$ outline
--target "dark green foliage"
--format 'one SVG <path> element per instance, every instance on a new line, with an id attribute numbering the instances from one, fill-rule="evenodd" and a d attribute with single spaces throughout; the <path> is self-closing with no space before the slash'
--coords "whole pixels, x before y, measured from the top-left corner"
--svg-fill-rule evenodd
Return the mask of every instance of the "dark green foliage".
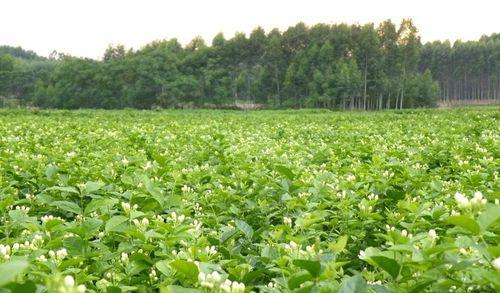
<path id="1" fill-rule="evenodd" d="M 476 42 L 456 42 L 452 47 L 449 42 L 421 44 L 417 29 L 411 20 L 405 18 L 399 27 L 388 20 L 375 27 L 372 23 L 364 25 L 320 24 L 310 27 L 301 22 L 281 33 L 277 28 L 267 33 L 259 27 L 247 35 L 239 33 L 229 40 L 219 33 L 208 46 L 199 36 L 183 47 L 176 39 L 156 41 L 138 50 L 127 50 L 121 45 L 108 47 L 101 61 L 71 57 L 54 51 L 47 60 L 30 51 L 12 47 L 0 47 L 0 106 L 33 106 L 47 108 L 139 108 L 143 109 L 187 107 L 228 108 L 262 108 L 308 107 L 338 109 L 394 109 L 437 106 L 439 101 L 500 99 L 500 39 L 497 34 L 485 36 Z"/>

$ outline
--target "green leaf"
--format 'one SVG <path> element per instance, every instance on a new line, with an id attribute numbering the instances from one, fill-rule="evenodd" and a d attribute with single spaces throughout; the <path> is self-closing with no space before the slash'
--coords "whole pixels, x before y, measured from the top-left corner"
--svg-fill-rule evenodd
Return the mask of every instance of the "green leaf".
<path id="1" fill-rule="evenodd" d="M 196 280 L 198 277 L 199 271 L 197 266 L 192 262 L 187 261 L 183 260 L 176 260 L 171 262 L 170 261 L 170 266 L 190 279 Z"/>
<path id="2" fill-rule="evenodd" d="M 203 292 L 198 289 L 189 288 L 185 288 L 180 286 L 172 285 L 170 285 L 165 288 L 163 288 L 159 291 L 162 293 L 200 293 Z"/>
<path id="3" fill-rule="evenodd" d="M 56 201 L 51 203 L 51 206 L 53 206 L 65 211 L 71 212 L 77 214 L 81 214 L 82 212 L 82 211 L 81 207 L 77 204 L 73 202 L 65 201 Z"/>
<path id="4" fill-rule="evenodd" d="M 467 216 L 461 215 L 457 216 L 451 216 L 444 219 L 444 222 L 450 224 L 454 225 L 459 226 L 469 231 L 474 234 L 478 234 L 479 233 L 481 229 L 479 225 L 476 221 L 472 219 Z"/>
<path id="5" fill-rule="evenodd" d="M 13 293 L 16 292 L 29 293 L 33 293 L 37 292 L 37 288 L 36 284 L 32 281 L 27 281 L 23 283 L 10 283 L 4 287 L 8 289 Z"/>
<path id="6" fill-rule="evenodd" d="M 492 224 L 500 219 L 500 206 L 496 205 L 490 207 L 481 213 L 478 218 L 478 221 L 482 229 L 485 230 Z"/>
<path id="7" fill-rule="evenodd" d="M 123 291 L 118 287 L 115 286 L 111 286 L 106 288 L 106 293 L 120 293 Z"/>
<path id="8" fill-rule="evenodd" d="M 293 261 L 293 264 L 299 267 L 308 271 L 315 278 L 319 276 L 321 272 L 321 265 L 319 261 L 297 259 Z"/>
<path id="9" fill-rule="evenodd" d="M 87 244 L 82 238 L 78 237 L 67 237 L 69 238 L 64 238 L 63 243 L 63 245 L 68 251 L 71 255 L 85 255 L 86 250 L 88 246 L 87 245 Z"/>
<path id="10" fill-rule="evenodd" d="M 423 291 L 426 288 L 430 285 L 436 281 L 434 280 L 426 280 L 428 281 L 423 281 L 419 282 L 412 287 L 409 292 L 410 293 L 415 293 Z"/>
<path id="11" fill-rule="evenodd" d="M 282 175 L 283 175 L 289 179 L 289 180 L 293 180 L 295 178 L 295 174 L 288 168 L 282 165 L 276 165 L 275 167 L 276 171 Z"/>
<path id="12" fill-rule="evenodd" d="M 165 260 L 161 260 L 163 261 L 158 261 L 155 265 L 158 270 L 165 275 L 168 276 L 170 271 L 171 271 L 169 266 L 169 262 Z"/>
<path id="13" fill-rule="evenodd" d="M 293 290 L 293 289 L 297 288 L 303 283 L 312 279 L 312 275 L 307 272 L 303 271 L 296 273 L 290 277 L 288 281 L 288 285 L 289 289 Z"/>
<path id="14" fill-rule="evenodd" d="M 253 235 L 254 231 L 253 228 L 244 221 L 240 220 L 235 220 L 235 223 L 238 229 L 243 232 L 248 239 L 251 239 Z"/>
<path id="15" fill-rule="evenodd" d="M 399 274 L 400 269 L 400 265 L 393 259 L 383 256 L 372 256 L 371 259 L 380 267 L 387 272 L 395 279 L 396 279 Z"/>
<path id="16" fill-rule="evenodd" d="M 489 246 L 488 249 L 489 254 L 490 252 L 491 257 L 495 258 L 500 256 L 500 246 Z"/>
<path id="17" fill-rule="evenodd" d="M 114 231 L 123 231 L 123 229 L 119 226 L 129 220 L 128 219 L 128 218 L 124 216 L 114 216 L 106 222 L 105 229 L 107 232 Z"/>
<path id="18" fill-rule="evenodd" d="M 337 253 L 339 253 L 343 251 L 346 246 L 348 238 L 348 236 L 346 235 L 342 235 L 344 236 L 339 237 L 336 243 L 330 245 L 330 249 Z"/>
<path id="19" fill-rule="evenodd" d="M 80 194 L 80 192 L 74 187 L 68 186 L 66 187 L 56 186 L 54 187 L 50 187 L 45 190 L 48 191 L 54 190 L 63 192 L 76 194 Z"/>
<path id="20" fill-rule="evenodd" d="M 364 279 L 359 275 L 355 275 L 355 276 L 350 277 L 343 280 L 339 293 L 366 293 L 367 291 L 367 285 Z"/>
<path id="21" fill-rule="evenodd" d="M 373 285 L 368 286 L 376 292 L 374 293 L 391 293 L 391 291 L 389 291 L 386 287 L 381 285 L 380 285 L 377 284 Z"/>
<path id="22" fill-rule="evenodd" d="M 26 270 L 28 266 L 28 262 L 24 260 L 11 260 L 13 261 L 6 262 L 2 264 L 0 264 L 0 287 L 5 285 L 14 280 L 17 276 L 21 274 Z"/>
<path id="23" fill-rule="evenodd" d="M 89 181 L 85 184 L 85 189 L 84 189 L 87 194 L 92 193 L 101 189 L 105 184 L 101 182 L 97 182 Z"/>

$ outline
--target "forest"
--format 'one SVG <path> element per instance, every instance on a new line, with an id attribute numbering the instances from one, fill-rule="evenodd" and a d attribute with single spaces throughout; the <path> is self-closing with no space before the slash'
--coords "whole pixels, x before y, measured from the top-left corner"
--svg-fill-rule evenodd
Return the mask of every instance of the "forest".
<path id="1" fill-rule="evenodd" d="M 436 41 L 422 44 L 417 28 L 411 19 L 405 19 L 398 25 L 389 20 L 378 24 L 317 24 L 311 27 L 301 22 L 283 31 L 276 29 L 267 32 L 259 26 L 248 35 L 239 32 L 227 40 L 221 32 L 208 44 L 200 37 L 195 38 L 188 44 L 182 45 L 176 38 L 154 41 L 137 50 L 128 49 L 121 45 L 109 46 L 100 60 L 76 57 L 54 51 L 50 56 L 44 57 L 18 47 L 0 46 L 0 107 L 29 107 L 69 109 L 88 108 L 118 109 L 123 108 L 153 109 L 158 108 L 313 108 L 372 110 L 433 107 L 442 102 L 457 101 L 500 101 L 500 34 L 496 33 L 473 41 L 462 42 Z"/>

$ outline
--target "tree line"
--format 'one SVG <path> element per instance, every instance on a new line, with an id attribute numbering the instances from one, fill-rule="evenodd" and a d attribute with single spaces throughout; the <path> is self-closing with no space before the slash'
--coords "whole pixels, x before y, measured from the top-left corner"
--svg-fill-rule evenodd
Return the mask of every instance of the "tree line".
<path id="1" fill-rule="evenodd" d="M 318 24 L 310 27 L 301 22 L 282 32 L 276 28 L 266 33 L 260 26 L 247 35 L 239 33 L 227 40 L 221 33 L 215 36 L 209 45 L 199 36 L 183 47 L 176 39 L 155 41 L 137 50 L 128 50 L 122 45 L 108 47 L 101 60 L 75 57 L 55 52 L 47 58 L 41 57 L 30 51 L 6 46 L 0 47 L 0 101 L 4 107 L 13 105 L 71 109 L 80 108 L 135 108 L 202 107 L 219 108 L 252 105 L 272 108 L 311 107 L 341 109 L 394 109 L 435 106 L 439 101 L 490 99 L 500 99 L 500 33 L 482 37 L 479 41 L 461 42 L 435 42 L 422 44 L 416 27 L 409 18 L 397 25 L 388 20 L 378 25 Z"/>

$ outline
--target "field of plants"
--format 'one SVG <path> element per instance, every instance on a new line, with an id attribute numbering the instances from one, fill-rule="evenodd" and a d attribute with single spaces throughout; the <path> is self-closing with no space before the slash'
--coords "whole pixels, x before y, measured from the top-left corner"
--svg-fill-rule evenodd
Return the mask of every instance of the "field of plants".
<path id="1" fill-rule="evenodd" d="M 175 293 L 218 292 L 496 292 L 500 291 L 500 107 L 441 110 L 392 111 L 373 113 L 339 113 L 328 111 L 262 111 L 258 112 L 190 111 L 62 111 L 0 110 L 0 292 L 171 292 Z"/>

